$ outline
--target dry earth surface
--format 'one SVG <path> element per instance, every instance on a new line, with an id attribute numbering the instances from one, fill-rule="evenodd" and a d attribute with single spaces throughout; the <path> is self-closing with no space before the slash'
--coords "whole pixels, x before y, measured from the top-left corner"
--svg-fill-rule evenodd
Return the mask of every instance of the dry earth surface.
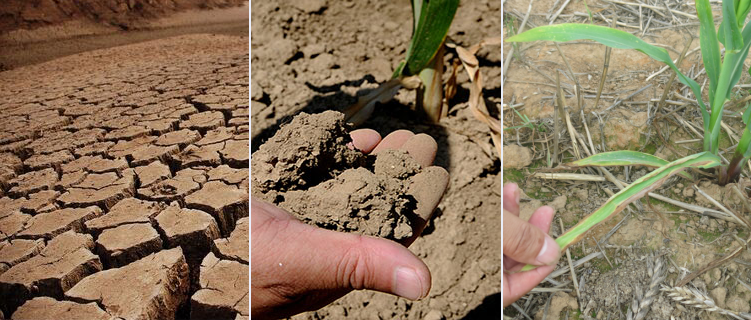
<path id="1" fill-rule="evenodd" d="M 132 2 L 130 7 L 118 8 L 124 3 L 113 1 L 96 3 L 88 6 L 81 3 L 90 0 L 80 0 L 60 2 L 45 0 L 35 5 L 34 1 L 17 1 L 13 0 L 0 6 L 0 55 L 0 71 L 39 63 L 60 57 L 93 50 L 188 34 L 205 33 L 248 36 L 249 18 L 249 6 L 247 1 L 239 0 L 197 1 L 190 0 L 152 1 L 145 5 Z"/>
<path id="2" fill-rule="evenodd" d="M 594 97 L 601 79 L 605 53 L 605 46 L 584 41 L 560 44 L 560 50 L 551 42 L 521 43 L 516 48 L 510 43 L 504 43 L 504 52 L 515 51 L 506 76 L 502 101 L 530 118 L 534 131 L 528 128 L 507 131 L 504 140 L 504 181 L 519 183 L 526 192 L 522 197 L 522 217 L 528 219 L 536 207 L 547 204 L 556 208 L 556 217 L 550 233 L 555 237 L 562 233 L 558 220 L 568 229 L 602 205 L 610 197 L 606 191 L 618 192 L 618 188 L 610 182 L 558 181 L 531 177 L 537 171 L 547 171 L 549 154 L 553 153 L 553 101 L 556 71 L 566 89 L 568 110 L 573 128 L 580 134 L 584 145 L 598 153 L 626 149 L 647 152 L 671 161 L 702 150 L 701 117 L 693 96 L 676 80 L 671 91 L 690 98 L 683 99 L 673 94 L 661 113 L 675 112 L 659 121 L 655 121 L 656 109 L 654 98 L 659 100 L 672 73 L 664 72 L 650 78 L 664 66 L 637 51 L 613 50 L 600 104 L 594 106 Z M 562 272 L 540 285 L 551 292 L 532 293 L 517 302 L 520 309 L 534 319 L 576 318 L 623 319 L 634 304 L 644 305 L 647 319 L 725 319 L 718 312 L 705 312 L 673 301 L 663 292 L 659 292 L 660 285 L 674 285 L 685 276 L 738 247 L 748 238 L 749 231 L 733 221 L 717 219 L 701 213 L 710 210 L 720 210 L 695 189 L 694 185 L 727 207 L 737 212 L 744 212 L 743 203 L 749 201 L 748 194 L 738 198 L 729 187 L 718 187 L 713 177 L 693 174 L 697 181 L 673 177 L 654 193 L 703 208 L 698 213 L 651 198 L 642 200 L 591 231 L 570 250 L 574 262 L 591 254 L 599 256 L 575 268 L 580 295 L 575 292 L 565 256 L 556 268 Z M 633 33 L 650 43 L 664 46 L 675 60 L 686 45 L 684 39 L 694 36 L 689 53 L 680 66 L 684 73 L 696 76 L 700 86 L 704 81 L 698 40 L 698 20 L 676 13 L 673 18 L 664 10 L 658 14 L 646 8 L 617 6 L 619 29 Z M 707 294 L 717 306 L 737 312 L 748 312 L 751 304 L 751 253 L 744 249 L 740 255 L 694 279 L 689 285 Z M 563 3 L 551 0 L 530 1 L 508 0 L 504 8 L 506 25 L 518 29 L 529 8 L 530 16 L 525 30 L 550 23 L 548 17 L 559 9 Z M 565 7 L 555 22 L 589 23 L 587 10 L 593 12 L 594 24 L 603 25 L 612 18 L 612 6 L 606 1 L 574 1 Z M 617 179 L 630 183 L 652 170 L 642 167 L 608 168 Z M 576 78 L 583 88 L 585 109 L 583 118 L 572 95 L 574 82 L 561 55 L 565 55 Z M 732 112 L 723 120 L 738 136 L 744 125 L 733 114 L 742 108 L 731 103 L 726 109 Z M 564 162 L 575 160 L 572 144 L 564 125 L 560 144 Z M 673 10 L 695 15 L 693 4 L 667 2 Z M 513 112 L 506 110 L 504 122 L 507 127 L 522 125 L 522 120 Z M 738 143 L 722 131 L 721 149 Z M 515 319 L 525 318 L 516 308 L 507 308 L 504 314 Z M 738 100 L 749 93 L 738 88 L 732 97 Z M 750 184 L 745 176 L 740 183 L 742 190 Z M 744 75 L 739 83 L 748 83 L 748 76 Z M 595 170 L 578 172 L 599 175 Z M 713 8 L 717 17 L 720 5 Z"/>
<path id="3" fill-rule="evenodd" d="M 248 238 L 249 114 L 248 37 L 201 34 L 175 37 L 77 54 L 0 73 L 0 271 L 0 309 L 4 317 L 15 319 L 176 319 L 239 319 L 248 318 Z"/>
<path id="4" fill-rule="evenodd" d="M 293 319 L 478 319 L 497 318 L 501 313 L 501 193 L 500 162 L 493 149 L 487 127 L 475 119 L 467 107 L 468 87 L 466 74 L 462 72 L 458 78 L 462 86 L 452 102 L 448 117 L 435 125 L 429 124 L 413 112 L 415 92 L 401 91 L 395 100 L 378 107 L 372 118 L 361 126 L 376 129 L 383 136 L 396 129 L 406 129 L 431 135 L 438 143 L 437 165 L 446 168 L 450 175 L 449 187 L 431 222 L 423 233 L 409 248 L 425 262 L 432 272 L 432 288 L 428 297 L 420 301 L 411 301 L 380 293 L 357 291 L 320 310 L 299 315 Z M 405 1 L 315 1 L 252 2 L 251 7 L 251 65 L 251 131 L 252 151 L 256 150 L 293 116 L 301 112 L 316 113 L 331 109 L 340 110 L 357 100 L 357 95 L 365 93 L 387 79 L 406 52 L 412 26 L 410 4 Z M 501 34 L 500 1 L 467 1 L 461 4 L 448 36 L 465 48 L 485 38 Z M 486 97 L 492 110 L 500 100 L 500 82 L 501 58 L 500 47 L 491 47 L 478 53 L 486 79 Z"/>

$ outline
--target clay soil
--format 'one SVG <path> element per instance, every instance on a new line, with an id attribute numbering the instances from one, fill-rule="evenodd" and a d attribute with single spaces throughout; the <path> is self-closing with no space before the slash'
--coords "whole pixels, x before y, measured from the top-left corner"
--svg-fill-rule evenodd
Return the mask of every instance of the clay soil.
<path id="1" fill-rule="evenodd" d="M 44 58 L 49 61 L 0 72 L 0 313 L 0 318 L 25 319 L 239 319 L 248 318 L 248 299 L 249 109 L 248 36 L 193 34 L 162 38 L 152 35 L 144 42 L 122 46 L 115 40 L 97 50 Z M 55 46 L 54 40 L 43 45 Z"/>
<path id="2" fill-rule="evenodd" d="M 458 78 L 462 86 L 452 103 L 449 115 L 438 124 L 429 124 L 413 111 L 415 93 L 407 91 L 400 92 L 394 101 L 378 107 L 373 116 L 361 126 L 377 130 L 383 136 L 399 128 L 430 135 L 439 143 L 435 164 L 450 172 L 450 184 L 445 196 L 423 234 L 409 248 L 425 261 L 432 273 L 432 288 L 428 297 L 420 301 L 411 301 L 376 292 L 355 291 L 321 310 L 297 315 L 292 319 L 477 319 L 498 318 L 501 313 L 501 191 L 500 162 L 492 146 L 488 129 L 471 115 L 466 103 L 468 96 L 467 77 L 463 74 Z M 408 1 L 285 1 L 273 3 L 252 2 L 251 79 L 251 150 L 255 152 L 296 115 L 302 112 L 320 113 L 326 110 L 340 110 L 356 101 L 357 97 L 387 80 L 406 51 L 411 31 L 411 10 Z M 469 46 L 485 38 L 501 35 L 500 2 L 462 2 L 448 36 L 463 46 Z M 500 47 L 484 49 L 478 54 L 486 77 L 486 97 L 490 108 L 496 111 L 500 96 L 500 80 L 501 60 Z"/>
<path id="3" fill-rule="evenodd" d="M 613 183 L 545 180 L 531 176 L 537 172 L 548 172 L 548 154 L 553 154 L 553 101 L 556 71 L 561 73 L 561 83 L 574 85 L 561 54 L 565 55 L 585 95 L 584 118 L 575 106 L 575 99 L 567 97 L 568 112 L 573 126 L 588 146 L 599 152 L 629 149 L 653 154 L 671 160 L 702 151 L 702 142 L 680 119 L 702 127 L 701 117 L 695 101 L 678 110 L 685 101 L 674 95 L 662 113 L 677 111 L 663 120 L 655 121 L 655 102 L 646 102 L 661 97 L 671 73 L 665 72 L 647 81 L 648 77 L 664 66 L 635 51 L 613 50 L 600 104 L 594 105 L 594 97 L 601 78 L 605 52 L 604 46 L 587 42 L 560 44 L 560 51 L 550 42 L 518 44 L 507 72 L 502 100 L 530 119 L 535 132 L 528 128 L 508 131 L 504 137 L 504 182 L 517 182 L 527 192 L 522 197 L 522 217 L 529 218 L 536 207 L 547 204 L 556 208 L 556 218 L 550 233 L 555 237 L 562 233 L 558 220 L 568 229 L 603 204 L 610 197 L 604 190 L 619 191 Z M 550 288 L 560 284 L 558 290 L 528 294 L 516 304 L 533 319 L 609 319 L 623 319 L 634 303 L 638 305 L 644 301 L 651 288 L 675 284 L 687 275 L 739 246 L 750 232 L 736 223 L 710 217 L 654 199 L 643 198 L 640 202 L 589 232 L 581 242 L 571 247 L 570 252 L 574 261 L 593 253 L 600 256 L 576 268 L 577 280 L 581 294 L 577 295 L 568 272 L 543 282 L 539 287 Z M 697 277 L 689 285 L 709 295 L 719 307 L 738 312 L 750 312 L 751 253 L 744 251 L 734 259 Z M 738 199 L 729 187 L 717 186 L 715 178 L 692 173 L 696 181 L 673 177 L 654 193 L 713 210 L 720 210 L 694 189 L 695 185 L 725 206 L 748 217 L 741 203 L 750 201 L 746 195 Z M 648 42 L 663 45 L 675 59 L 686 45 L 684 39 L 694 36 L 691 50 L 699 46 L 697 26 L 679 27 L 674 25 L 698 21 L 680 17 L 670 23 L 655 23 L 643 34 L 639 28 L 618 28 L 636 34 Z M 645 319 L 721 319 L 725 317 L 714 312 L 707 313 L 672 301 L 665 292 L 653 291 Z M 550 23 L 547 17 L 561 6 L 552 0 L 534 1 L 526 29 Z M 569 3 L 555 23 L 573 22 L 589 23 L 585 1 Z M 530 1 L 508 0 L 504 8 L 506 24 L 519 28 Z M 618 179 L 631 183 L 652 169 L 632 167 L 628 169 L 608 168 Z M 588 8 L 594 13 L 594 24 L 605 25 L 597 11 L 610 20 L 612 7 L 603 1 L 587 1 Z M 698 50 L 685 58 L 679 68 L 694 75 L 704 67 Z M 563 162 L 575 160 L 568 133 L 563 128 L 560 146 Z M 639 27 L 639 17 L 619 7 L 620 22 Z M 505 126 L 521 125 L 522 121 L 514 112 L 505 111 Z M 738 118 L 730 116 L 723 120 L 739 134 L 743 127 Z M 507 308 L 503 314 L 515 319 L 525 318 L 516 308 Z M 736 144 L 724 131 L 721 139 L 722 149 Z M 677 80 L 671 90 L 685 96 L 690 95 Z M 662 264 L 664 280 L 651 276 L 658 263 Z M 651 14 L 656 21 L 659 16 L 644 9 L 642 19 L 643 28 Z M 693 6 L 675 6 L 680 11 L 695 14 Z M 569 269 L 565 256 L 556 269 Z M 648 85 L 652 86 L 626 100 L 630 94 Z M 733 99 L 739 99 L 748 94 L 739 89 Z M 736 112 L 742 107 L 731 104 L 726 108 Z M 749 184 L 748 177 L 741 179 L 741 189 Z M 508 52 L 514 47 L 506 42 L 503 49 Z M 696 82 L 703 83 L 706 76 L 699 75 Z M 749 83 L 745 74 L 739 84 Z M 599 175 L 596 171 L 580 171 L 584 173 Z M 617 99 L 624 101 L 613 107 Z"/>

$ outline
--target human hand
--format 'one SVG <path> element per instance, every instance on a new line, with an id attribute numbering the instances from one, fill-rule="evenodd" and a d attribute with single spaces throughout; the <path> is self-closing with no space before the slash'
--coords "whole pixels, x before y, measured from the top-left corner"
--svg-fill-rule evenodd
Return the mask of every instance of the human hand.
<path id="1" fill-rule="evenodd" d="M 510 305 L 532 289 L 554 270 L 555 264 L 560 259 L 560 249 L 554 239 L 547 234 L 549 231 L 554 214 L 554 210 L 548 206 L 544 206 L 537 209 L 530 218 L 528 222 L 519 218 L 520 210 L 519 204 L 520 196 L 520 191 L 517 185 L 512 182 L 504 186 L 503 193 L 503 250 L 504 260 L 503 291 L 502 295 L 504 307 Z M 531 264 L 541 266 L 527 272 L 509 273 L 517 271 L 527 264 Z"/>
<path id="2" fill-rule="evenodd" d="M 251 200 L 251 316 L 259 319 L 287 317 L 303 311 L 319 309 L 353 290 L 367 289 L 385 292 L 414 300 L 426 297 L 431 287 L 431 275 L 426 265 L 406 248 L 419 236 L 440 200 L 448 184 L 448 174 L 443 168 L 429 167 L 435 158 L 437 144 L 430 136 L 402 130 L 393 132 L 382 140 L 379 134 L 372 130 L 354 130 L 351 134 L 353 141 L 349 146 L 365 153 L 375 153 L 389 149 L 404 149 L 425 168 L 420 178 L 416 178 L 409 192 L 417 199 L 416 218 L 412 220 L 413 236 L 400 243 L 384 239 L 328 230 L 302 223 L 280 208 L 256 199 Z"/>

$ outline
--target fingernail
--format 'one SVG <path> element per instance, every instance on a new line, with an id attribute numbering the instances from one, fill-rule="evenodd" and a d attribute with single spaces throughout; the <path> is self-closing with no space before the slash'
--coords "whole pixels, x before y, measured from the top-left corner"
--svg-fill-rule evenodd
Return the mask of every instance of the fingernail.
<path id="1" fill-rule="evenodd" d="M 408 299 L 415 300 L 422 298 L 423 294 L 423 287 L 420 279 L 414 269 L 406 267 L 398 267 L 395 271 L 395 278 L 393 292 L 397 295 Z"/>
<path id="2" fill-rule="evenodd" d="M 514 200 L 517 206 L 520 204 L 520 199 L 521 193 L 519 188 L 517 187 L 514 191 Z"/>
<path id="3" fill-rule="evenodd" d="M 560 254 L 560 250 L 558 245 L 555 240 L 550 237 L 546 235 L 545 238 L 544 244 L 537 257 L 536 258 L 537 262 L 542 265 L 551 265 L 555 263 L 559 260 Z"/>

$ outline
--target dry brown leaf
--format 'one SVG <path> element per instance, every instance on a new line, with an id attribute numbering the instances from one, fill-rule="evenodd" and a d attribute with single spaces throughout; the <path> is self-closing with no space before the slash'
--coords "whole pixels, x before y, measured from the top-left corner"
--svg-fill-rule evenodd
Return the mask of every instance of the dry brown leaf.
<path id="1" fill-rule="evenodd" d="M 344 110 L 345 117 L 345 121 L 359 125 L 366 121 L 373 112 L 376 102 L 385 103 L 393 98 L 402 86 L 400 79 L 392 79 L 380 85 L 380 86 L 364 96 L 359 97 L 357 102 Z"/>
<path id="2" fill-rule="evenodd" d="M 448 46 L 455 48 L 458 56 L 467 72 L 471 83 L 470 88 L 470 95 L 468 103 L 471 111 L 476 118 L 488 125 L 491 130 L 491 137 L 499 157 L 502 158 L 502 138 L 503 126 L 501 122 L 489 115 L 482 92 L 484 83 L 482 75 L 479 68 L 479 62 L 475 56 L 476 52 L 485 45 L 501 44 L 503 40 L 499 37 L 486 39 L 468 49 L 462 47 L 452 43 Z"/>

